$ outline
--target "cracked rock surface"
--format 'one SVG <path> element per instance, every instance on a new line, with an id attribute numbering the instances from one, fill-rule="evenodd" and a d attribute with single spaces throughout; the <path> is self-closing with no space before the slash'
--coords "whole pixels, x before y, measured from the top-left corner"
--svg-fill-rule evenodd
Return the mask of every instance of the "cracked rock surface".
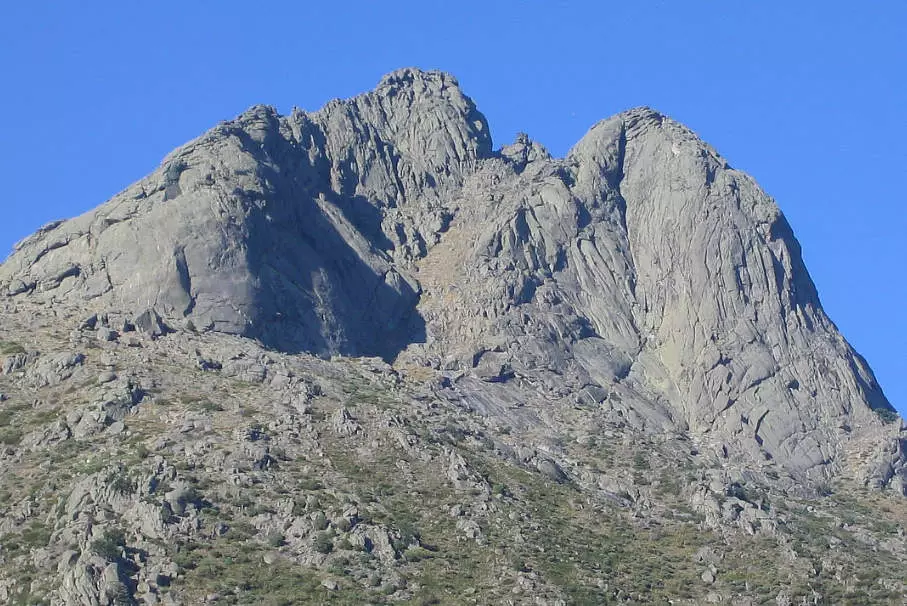
<path id="1" fill-rule="evenodd" d="M 333 101 L 317 112 L 282 115 L 259 105 L 170 154 L 158 170 L 97 209 L 75 219 L 48 226 L 19 245 L 0 271 L 0 284 L 10 297 L 84 302 L 91 307 L 125 310 L 173 324 L 246 336 L 283 351 L 320 354 L 375 355 L 468 370 L 490 382 L 519 377 L 565 387 L 624 391 L 614 410 L 649 428 L 689 431 L 731 456 L 773 461 L 817 479 L 831 473 L 852 434 L 878 429 L 877 410 L 892 411 L 864 360 L 853 351 L 823 311 L 788 223 L 770 198 L 685 127 L 647 108 L 631 110 L 595 125 L 564 159 L 555 159 L 526 136 L 493 153 L 487 122 L 449 74 L 403 69 L 385 77 L 374 91 L 346 101 Z"/>
<path id="2" fill-rule="evenodd" d="M 249 577 L 260 561 L 310 589 L 316 604 L 355 588 L 362 599 L 399 601 L 426 597 L 424 573 L 448 551 L 487 564 L 458 595 L 478 603 L 494 593 L 490 578 L 504 578 L 510 603 L 574 603 L 576 587 L 595 587 L 601 600 L 644 601 L 635 576 L 590 568 L 596 546 L 580 540 L 582 524 L 621 554 L 660 523 L 681 537 L 690 523 L 721 543 L 682 544 L 692 581 L 706 588 L 689 599 L 743 599 L 748 593 L 723 577 L 738 541 L 769 557 L 789 557 L 798 578 L 811 578 L 799 528 L 834 525 L 845 503 L 831 500 L 834 486 L 849 486 L 868 499 L 894 498 L 888 535 L 864 518 L 832 533 L 836 549 L 874 549 L 890 562 L 904 562 L 902 497 L 907 489 L 907 433 L 868 367 L 825 314 L 789 224 L 772 199 L 687 128 L 649 108 L 633 109 L 598 123 L 561 159 L 527 136 L 494 150 L 487 121 L 451 75 L 406 68 L 384 77 L 374 91 L 309 112 L 256 106 L 171 153 L 153 173 L 82 217 L 49 224 L 19 244 L 0 269 L 0 438 L 10 486 L 45 481 L 26 498 L 8 500 L 0 532 L 0 567 L 28 561 L 35 570 L 57 570 L 51 603 L 246 603 L 265 594 L 221 585 L 196 595 L 191 584 L 235 561 Z M 842 555 L 823 568 L 844 596 L 853 587 L 854 563 Z M 41 529 L 37 548 L 18 551 L 1 542 L 23 526 Z M 579 576 L 566 575 L 532 546 L 573 557 Z M 0 597 L 21 596 L 42 584 L 37 573 L 32 583 L 0 581 Z M 794 580 L 758 594 L 780 600 L 807 595 Z M 903 590 L 896 579 L 879 577 L 878 592 Z M 201 543 L 220 555 L 209 561 L 195 552 Z M 811 512 L 804 503 L 820 496 L 828 501 Z M 608 521 L 595 512 L 622 512 Z"/>

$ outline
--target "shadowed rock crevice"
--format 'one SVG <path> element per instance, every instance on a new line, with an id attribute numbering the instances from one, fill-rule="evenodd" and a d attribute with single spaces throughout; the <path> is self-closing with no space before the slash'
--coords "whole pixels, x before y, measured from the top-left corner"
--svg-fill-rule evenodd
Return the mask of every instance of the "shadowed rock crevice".
<path id="1" fill-rule="evenodd" d="M 418 300 L 418 285 L 401 277 L 396 271 L 380 259 L 369 264 L 362 256 L 369 253 L 352 247 L 340 230 L 352 228 L 324 212 L 332 205 L 328 200 L 293 203 L 283 211 L 267 217 L 259 215 L 249 224 L 249 242 L 256 243 L 247 250 L 249 269 L 257 277 L 252 308 L 255 313 L 245 334 L 259 339 L 266 345 L 287 352 L 310 352 L 322 355 L 332 354 L 378 356 L 391 360 L 407 343 L 425 340 L 425 328 L 415 308 Z"/>
<path id="2" fill-rule="evenodd" d="M 328 163 L 319 161 L 308 163 L 292 142 L 280 137 L 268 137 L 266 161 L 259 165 L 256 177 L 262 188 L 261 204 L 249 204 L 243 234 L 248 271 L 255 278 L 247 328 L 241 333 L 256 338 L 269 347 L 288 352 L 377 356 L 392 360 L 406 343 L 424 340 L 425 329 L 415 308 L 418 297 L 418 284 L 397 272 L 386 252 L 389 242 L 380 230 L 381 206 L 361 196 L 340 194 L 331 189 Z"/>

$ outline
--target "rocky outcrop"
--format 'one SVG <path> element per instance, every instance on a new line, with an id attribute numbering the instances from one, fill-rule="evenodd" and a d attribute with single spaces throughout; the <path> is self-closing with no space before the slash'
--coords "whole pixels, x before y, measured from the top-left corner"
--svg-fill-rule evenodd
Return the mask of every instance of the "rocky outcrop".
<path id="1" fill-rule="evenodd" d="M 756 466 L 776 464 L 816 480 L 835 469 L 843 445 L 856 434 L 877 432 L 884 424 L 877 413 L 892 410 L 864 360 L 849 346 L 823 311 L 791 229 L 773 201 L 748 176 L 736 170 L 686 128 L 644 107 L 598 123 L 563 160 L 553 160 L 537 145 L 522 138 L 487 163 L 465 185 L 451 229 L 419 265 L 418 277 L 425 291 L 420 306 L 432 336 L 423 355 L 470 368 L 485 380 L 501 380 L 507 374 L 542 382 L 550 394 L 567 388 L 584 394 L 582 399 L 611 409 L 620 421 L 645 429 L 690 431 L 703 445 L 724 458 L 741 458 Z M 894 423 L 886 433 L 899 433 Z"/>
<path id="2" fill-rule="evenodd" d="M 893 412 L 870 370 L 825 315 L 791 229 L 776 205 L 748 175 L 738 172 L 687 128 L 647 108 L 631 110 L 595 125 L 564 159 L 556 159 L 525 135 L 494 153 L 486 119 L 448 74 L 407 69 L 386 76 L 374 91 L 346 101 L 333 101 L 317 112 L 280 116 L 273 108 L 257 106 L 172 153 L 155 172 L 89 214 L 47 226 L 21 244 L 0 270 L 0 289 L 14 299 L 74 302 L 123 314 L 146 335 L 157 339 L 169 330 L 216 331 L 252 337 L 281 351 L 371 356 L 445 370 L 457 383 L 450 392 L 471 408 L 522 429 L 547 423 L 549 403 L 569 401 L 601 411 L 612 425 L 650 432 L 686 432 L 711 453 L 758 468 L 778 466 L 802 479 L 820 481 L 839 470 L 851 440 L 867 435 L 898 445 L 899 425 L 884 425 L 877 412 Z M 903 473 L 902 448 L 874 474 L 889 484 Z M 338 412 L 337 432 L 354 432 L 355 420 Z M 224 361 L 223 370 L 234 370 L 250 361 Z"/>
<path id="3" fill-rule="evenodd" d="M 138 316 L 150 309 L 168 319 L 186 319 L 196 327 L 254 337 L 279 349 L 325 353 L 393 355 L 400 342 L 422 330 L 414 310 L 419 288 L 406 269 L 406 260 L 425 251 L 450 219 L 439 201 L 492 150 L 488 126 L 453 78 L 443 74 L 404 70 L 384 78 L 376 91 L 348 101 L 335 101 L 313 115 L 298 110 L 283 118 L 271 107 L 257 106 L 170 154 L 158 170 L 97 209 L 75 219 L 46 226 L 20 244 L 0 272 L 4 292 L 53 299 L 83 299 L 89 305 L 129 309 Z"/>

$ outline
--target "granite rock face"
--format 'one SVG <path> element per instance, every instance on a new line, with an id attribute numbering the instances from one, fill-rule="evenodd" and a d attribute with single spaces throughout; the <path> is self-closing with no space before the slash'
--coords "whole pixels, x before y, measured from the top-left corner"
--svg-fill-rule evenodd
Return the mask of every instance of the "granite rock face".
<path id="1" fill-rule="evenodd" d="M 882 485 L 904 479 L 904 441 L 896 424 L 884 425 L 876 411 L 892 411 L 871 371 L 824 313 L 790 227 L 771 198 L 683 126 L 648 108 L 634 109 L 599 123 L 561 160 L 525 136 L 494 152 L 487 121 L 448 74 L 407 69 L 386 76 L 375 90 L 347 101 L 333 101 L 317 112 L 285 115 L 259 105 L 170 154 L 155 172 L 88 214 L 46 226 L 18 246 L 0 270 L 0 289 L 9 298 L 84 304 L 86 312 L 111 310 L 134 318 L 154 318 L 155 330 L 213 331 L 251 337 L 279 351 L 370 356 L 449 371 L 461 398 L 483 414 L 500 416 L 515 428 L 544 424 L 545 407 L 567 399 L 603 412 L 613 424 L 655 433 L 686 433 L 701 447 L 758 469 L 778 466 L 802 480 L 821 480 L 866 457 Z"/>
<path id="2" fill-rule="evenodd" d="M 195 327 L 254 337 L 281 350 L 392 355 L 401 340 L 422 329 L 414 310 L 420 288 L 406 269 L 406 260 L 423 253 L 450 219 L 441 202 L 492 151 L 487 123 L 448 75 L 407 70 L 385 77 L 376 91 L 348 101 L 336 101 L 312 115 L 297 110 L 289 117 L 279 116 L 273 108 L 258 106 L 172 153 L 155 172 L 99 208 L 73 220 L 48 226 L 21 244 L 2 270 L 5 293 L 57 298 L 80 298 L 99 306 L 130 309 L 138 314 L 150 309 L 167 318 L 189 319 Z"/>

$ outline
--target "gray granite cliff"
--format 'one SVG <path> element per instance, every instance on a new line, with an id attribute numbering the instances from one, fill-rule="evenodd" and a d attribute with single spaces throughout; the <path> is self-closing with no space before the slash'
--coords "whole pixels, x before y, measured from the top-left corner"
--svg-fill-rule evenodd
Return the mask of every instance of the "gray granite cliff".
<path id="1" fill-rule="evenodd" d="M 612 423 L 654 433 L 687 433 L 701 446 L 756 469 L 779 466 L 803 482 L 820 481 L 860 462 L 860 474 L 875 485 L 906 484 L 903 433 L 879 418 L 893 412 L 869 368 L 825 314 L 790 227 L 773 200 L 685 127 L 647 107 L 631 110 L 596 124 L 564 159 L 552 158 L 543 147 L 524 136 L 494 152 L 487 122 L 449 74 L 406 69 L 386 76 L 374 91 L 309 112 L 281 116 L 271 107 L 257 106 L 171 153 L 157 170 L 90 213 L 45 227 L 19 245 L 0 269 L 0 290 L 11 299 L 83 305 L 87 311 L 111 311 L 135 317 L 152 312 L 171 330 L 213 331 L 250 337 L 275 351 L 373 357 L 448 371 L 461 395 L 483 414 L 499 416 L 515 427 L 545 424 L 548 405 L 566 402 L 603 409 Z"/>

